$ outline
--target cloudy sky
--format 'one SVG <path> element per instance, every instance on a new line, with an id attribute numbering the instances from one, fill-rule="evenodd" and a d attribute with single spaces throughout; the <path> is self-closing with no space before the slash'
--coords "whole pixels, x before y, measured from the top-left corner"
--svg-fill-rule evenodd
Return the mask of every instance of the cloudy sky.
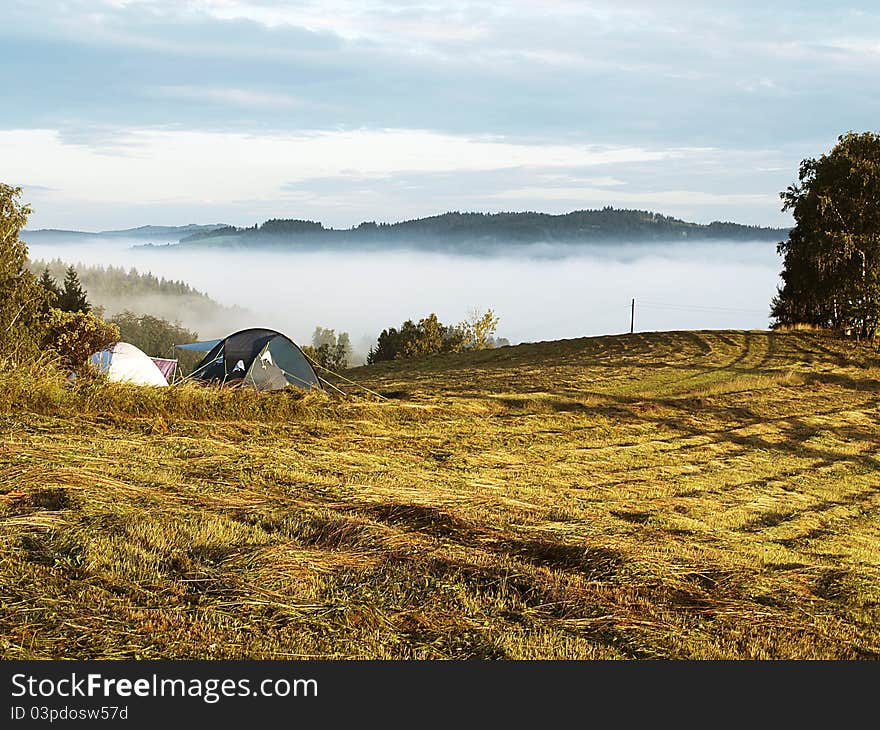
<path id="1" fill-rule="evenodd" d="M 844 131 L 877 129 L 880 116 L 880 10 L 876 4 L 803 2 L 553 1 L 434 2 L 218 0 L 4 0 L 0 39 L 3 91 L 0 97 L 0 180 L 22 186 L 35 211 L 30 226 L 96 230 L 140 225 L 224 222 L 247 226 L 270 217 L 304 217 L 343 227 L 365 220 L 391 221 L 449 210 L 534 210 L 560 212 L 606 205 L 649 209 L 702 222 L 725 220 L 764 225 L 787 225 L 791 220 L 779 210 L 778 192 L 794 180 L 800 159 L 823 153 Z"/>

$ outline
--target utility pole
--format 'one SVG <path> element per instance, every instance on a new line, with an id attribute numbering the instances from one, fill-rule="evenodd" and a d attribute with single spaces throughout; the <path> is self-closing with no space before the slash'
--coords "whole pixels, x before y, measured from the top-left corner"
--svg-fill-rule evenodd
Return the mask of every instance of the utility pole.
<path id="1" fill-rule="evenodd" d="M 635 298 L 632 299 L 631 308 L 631 323 L 630 334 L 634 334 L 634 318 L 635 302 Z"/>

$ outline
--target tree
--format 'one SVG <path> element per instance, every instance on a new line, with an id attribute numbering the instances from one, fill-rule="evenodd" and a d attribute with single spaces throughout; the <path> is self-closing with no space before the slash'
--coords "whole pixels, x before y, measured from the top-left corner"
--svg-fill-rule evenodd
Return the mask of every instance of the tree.
<path id="1" fill-rule="evenodd" d="M 327 369 L 337 372 L 349 367 L 352 350 L 348 333 L 341 331 L 337 337 L 335 330 L 317 326 L 312 337 L 312 346 L 307 345 L 302 348 L 303 352 L 314 362 Z"/>
<path id="2" fill-rule="evenodd" d="M 415 325 L 410 321 L 405 322 L 402 331 L 402 347 L 398 357 L 407 358 L 417 357 L 439 353 L 444 350 L 444 341 L 447 329 L 439 320 L 434 312 L 422 319 Z"/>
<path id="3" fill-rule="evenodd" d="M 399 329 L 393 327 L 382 331 L 377 340 L 376 346 L 370 349 L 367 359 L 368 364 L 386 360 L 402 359 L 429 355 L 442 352 L 448 329 L 440 322 L 436 314 L 432 313 L 415 324 L 412 320 L 406 320 Z"/>
<path id="4" fill-rule="evenodd" d="M 483 315 L 475 308 L 468 313 L 468 317 L 457 326 L 462 333 L 463 349 L 486 349 L 496 347 L 494 336 L 499 322 L 498 318 L 490 308 Z"/>
<path id="5" fill-rule="evenodd" d="M 56 304 L 61 295 L 61 291 L 55 279 L 51 274 L 48 266 L 46 266 L 43 271 L 38 281 L 39 285 L 44 289 L 47 295 L 45 309 L 47 310 Z"/>
<path id="6" fill-rule="evenodd" d="M 31 210 L 28 205 L 20 203 L 21 189 L 0 183 L 0 357 L 10 357 L 19 360 L 33 354 L 39 342 L 46 309 L 47 294 L 27 268 L 27 247 L 19 238 L 20 232 L 25 225 Z"/>
<path id="7" fill-rule="evenodd" d="M 771 304 L 773 326 L 802 323 L 834 328 L 863 337 L 874 337 L 880 320 L 880 135 L 873 133 L 849 133 L 841 136 L 830 152 L 817 159 L 803 159 L 799 171 L 799 181 L 780 194 L 784 211 L 792 211 L 796 224 L 785 241 L 778 244 L 777 250 L 784 259 L 781 275 L 783 282 Z"/>
<path id="8" fill-rule="evenodd" d="M 67 268 L 63 285 L 57 304 L 58 308 L 67 312 L 78 312 L 87 313 L 91 311 L 91 306 L 88 300 L 87 295 L 81 285 L 76 271 L 72 265 Z"/>
<path id="9" fill-rule="evenodd" d="M 367 364 L 373 364 L 382 361 L 387 361 L 397 359 L 398 354 L 401 350 L 401 334 L 396 328 L 392 327 L 382 331 L 378 337 L 376 345 L 369 350 L 367 356 Z"/>
<path id="10" fill-rule="evenodd" d="M 172 356 L 174 345 L 198 341 L 198 333 L 187 329 L 178 322 L 173 323 L 161 318 L 146 314 L 139 314 L 126 310 L 109 318 L 109 323 L 118 326 L 120 339 L 136 346 L 150 356 L 161 357 L 168 357 Z M 194 353 L 200 358 L 202 353 Z"/>

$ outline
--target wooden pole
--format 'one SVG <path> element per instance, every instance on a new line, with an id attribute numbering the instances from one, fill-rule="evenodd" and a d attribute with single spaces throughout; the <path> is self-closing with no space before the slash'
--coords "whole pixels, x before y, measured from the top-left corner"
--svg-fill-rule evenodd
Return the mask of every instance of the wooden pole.
<path id="1" fill-rule="evenodd" d="M 634 334 L 634 316 L 635 304 L 635 300 L 633 297 L 631 305 L 631 323 L 630 334 Z"/>

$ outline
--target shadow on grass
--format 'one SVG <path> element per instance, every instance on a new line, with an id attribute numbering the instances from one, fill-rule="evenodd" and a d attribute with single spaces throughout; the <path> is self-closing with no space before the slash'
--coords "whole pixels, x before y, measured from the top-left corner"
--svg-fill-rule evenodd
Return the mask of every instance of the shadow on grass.
<path id="1" fill-rule="evenodd" d="M 609 548 L 598 546 L 579 546 L 539 540 L 517 540 L 505 539 L 496 543 L 494 547 L 536 566 L 573 571 L 577 571 L 589 580 L 604 581 L 611 580 L 617 575 L 619 567 L 627 561 L 621 552 Z"/>
<path id="2" fill-rule="evenodd" d="M 832 373 L 825 372 L 821 373 L 807 373 L 803 375 L 805 382 L 809 384 L 818 383 L 824 385 L 833 385 L 848 390 L 863 392 L 871 392 L 880 393 L 880 382 L 875 378 L 854 378 L 848 375 L 841 373 Z"/>
<path id="3" fill-rule="evenodd" d="M 627 561 L 621 552 L 601 546 L 574 545 L 545 540 L 511 538 L 500 533 L 474 525 L 435 507 L 411 504 L 391 503 L 363 505 L 356 507 L 358 512 L 387 524 L 412 530 L 438 538 L 452 540 L 466 547 L 477 547 L 494 552 L 501 556 L 514 557 L 534 566 L 567 571 L 576 571 L 588 579 L 600 581 L 615 578 L 619 567 Z"/>
<path id="4" fill-rule="evenodd" d="M 386 524 L 397 526 L 401 526 L 438 537 L 447 537 L 456 538 L 460 541 L 465 540 L 473 529 L 470 524 L 437 508 L 421 505 L 397 503 L 392 502 L 358 507 L 358 511 Z"/>

